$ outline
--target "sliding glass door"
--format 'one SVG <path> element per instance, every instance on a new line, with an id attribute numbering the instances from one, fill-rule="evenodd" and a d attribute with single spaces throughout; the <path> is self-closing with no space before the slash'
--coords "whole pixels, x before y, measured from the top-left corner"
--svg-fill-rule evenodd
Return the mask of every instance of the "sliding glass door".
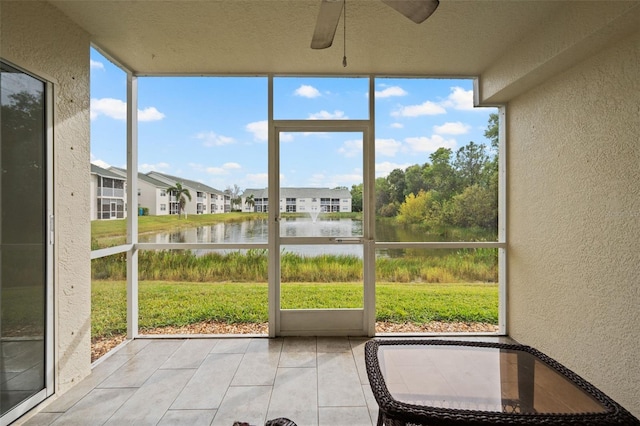
<path id="1" fill-rule="evenodd" d="M 0 63 L 1 100 L 0 189 L 0 300 L 1 307 L 0 372 L 0 403 L 2 424 L 7 424 L 47 396 L 51 388 L 51 341 L 48 332 L 51 309 L 50 294 L 50 259 L 52 237 L 49 233 L 50 202 L 47 184 L 49 171 L 47 141 L 47 84 L 38 79 L 4 63 Z"/>

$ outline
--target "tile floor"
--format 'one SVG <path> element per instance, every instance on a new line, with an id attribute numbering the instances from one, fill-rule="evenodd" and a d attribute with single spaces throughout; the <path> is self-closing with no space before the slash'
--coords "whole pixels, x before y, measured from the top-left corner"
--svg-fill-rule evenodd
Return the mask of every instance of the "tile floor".
<path id="1" fill-rule="evenodd" d="M 370 390 L 364 364 L 364 345 L 367 338 L 313 337 L 288 337 L 273 339 L 260 338 L 204 339 L 142 339 L 131 341 L 96 365 L 92 374 L 66 393 L 45 406 L 35 415 L 18 425 L 196 425 L 231 426 L 236 419 L 262 426 L 266 420 L 278 417 L 288 417 L 300 426 L 376 425 L 377 405 Z"/>

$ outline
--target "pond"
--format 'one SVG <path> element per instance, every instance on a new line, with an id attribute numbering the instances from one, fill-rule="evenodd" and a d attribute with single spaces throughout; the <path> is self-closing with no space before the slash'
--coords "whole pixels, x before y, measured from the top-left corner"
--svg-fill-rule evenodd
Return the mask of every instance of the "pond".
<path id="1" fill-rule="evenodd" d="M 151 234 L 140 234 L 139 243 L 268 243 L 268 221 L 264 220 L 250 220 L 239 222 L 231 222 L 191 228 L 175 232 L 163 232 Z M 280 236 L 285 237 L 361 237 L 363 232 L 363 220 L 348 218 L 324 218 L 320 217 L 314 220 L 310 217 L 298 217 L 282 218 L 280 225 Z M 431 234 L 419 231 L 414 227 L 399 225 L 392 219 L 377 219 L 376 224 L 376 242 L 428 242 L 451 241 L 490 241 L 496 239 L 489 233 L 472 233 L 458 232 L 452 237 L 451 233 L 447 235 Z M 314 246 L 310 245 L 283 246 L 283 250 L 308 255 L 316 255 L 326 253 L 362 256 L 362 246 L 355 244 Z M 406 250 L 379 250 L 377 254 L 389 256 L 403 256 Z M 447 254 L 448 250 L 428 250 L 430 255 L 440 255 Z"/>

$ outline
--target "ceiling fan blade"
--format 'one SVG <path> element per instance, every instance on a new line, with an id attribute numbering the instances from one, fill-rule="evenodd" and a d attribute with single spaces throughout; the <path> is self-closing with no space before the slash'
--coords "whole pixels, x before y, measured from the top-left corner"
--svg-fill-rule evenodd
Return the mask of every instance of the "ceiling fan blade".
<path id="1" fill-rule="evenodd" d="M 311 49 L 323 49 L 331 46 L 335 35 L 336 30 L 343 8 L 344 4 L 343 0 L 322 0 L 311 44 Z"/>
<path id="2" fill-rule="evenodd" d="M 439 0 L 381 0 L 386 4 L 414 22 L 419 24 L 426 20 L 436 9 L 439 4 Z"/>

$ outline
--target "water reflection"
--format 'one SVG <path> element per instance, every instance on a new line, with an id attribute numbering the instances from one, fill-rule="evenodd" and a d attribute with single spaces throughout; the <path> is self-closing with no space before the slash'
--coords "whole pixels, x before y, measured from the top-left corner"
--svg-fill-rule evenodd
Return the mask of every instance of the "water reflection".
<path id="1" fill-rule="evenodd" d="M 268 243 L 268 220 L 262 219 L 222 223 L 177 231 L 139 235 L 140 243 Z M 363 225 L 362 220 L 347 218 L 318 218 L 315 222 L 309 217 L 282 218 L 280 225 L 280 236 L 285 237 L 363 237 Z M 463 234 L 464 238 L 447 235 L 429 234 L 412 228 L 399 225 L 392 220 L 377 220 L 376 225 L 376 241 L 405 242 L 471 241 L 488 241 L 495 240 L 491 235 Z M 346 244 L 330 246 L 296 246 L 296 252 L 311 255 L 326 254 L 330 248 L 332 254 L 349 254 L 362 257 L 362 249 L 357 245 Z M 439 256 L 449 254 L 451 250 L 399 249 L 395 250 L 377 250 L 378 255 L 391 257 L 432 255 Z"/>

